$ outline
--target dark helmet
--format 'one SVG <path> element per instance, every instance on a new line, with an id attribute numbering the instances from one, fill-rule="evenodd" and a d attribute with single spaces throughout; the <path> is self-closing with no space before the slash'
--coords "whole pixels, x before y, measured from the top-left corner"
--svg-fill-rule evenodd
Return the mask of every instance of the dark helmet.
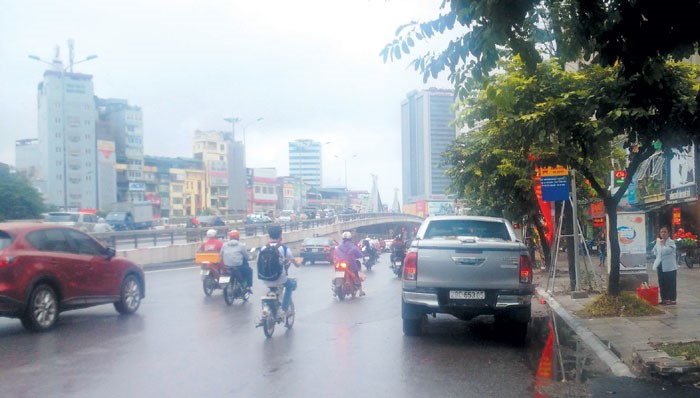
<path id="1" fill-rule="evenodd" d="M 280 239 L 282 234 L 282 230 L 281 226 L 277 225 L 272 225 L 267 228 L 269 237 L 272 239 Z"/>

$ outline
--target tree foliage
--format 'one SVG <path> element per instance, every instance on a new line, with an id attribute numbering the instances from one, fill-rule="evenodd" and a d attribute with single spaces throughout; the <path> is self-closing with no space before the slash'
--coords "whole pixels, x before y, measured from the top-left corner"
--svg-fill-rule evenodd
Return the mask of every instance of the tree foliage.
<path id="1" fill-rule="evenodd" d="M 654 152 L 652 142 L 660 141 L 667 152 L 700 136 L 697 114 L 698 100 L 697 72 L 695 68 L 676 62 L 695 53 L 700 34 L 689 15 L 697 15 L 700 5 L 686 2 L 672 7 L 657 1 L 592 0 L 587 2 L 515 0 L 455 0 L 443 2 L 440 16 L 428 22 L 414 22 L 400 27 L 393 42 L 382 51 L 384 59 L 399 59 L 410 52 L 416 41 L 452 31 L 455 36 L 443 51 L 424 55 L 414 59 L 411 64 L 428 79 L 447 69 L 463 110 L 458 121 L 470 126 L 478 125 L 488 139 L 493 139 L 495 130 L 505 137 L 509 156 L 502 158 L 497 169 L 500 173 L 515 164 L 512 155 L 532 154 L 544 165 L 562 164 L 576 169 L 589 180 L 593 189 L 604 202 L 610 221 L 608 226 L 611 243 L 611 271 L 609 293 L 619 293 L 619 249 L 616 214 L 617 206 L 639 165 Z M 626 180 L 614 196 L 608 192 L 602 179 L 603 160 L 610 156 L 613 142 L 630 149 Z"/>
<path id="2" fill-rule="evenodd" d="M 31 184 L 28 180 L 17 174 L 10 173 L 9 171 L 0 169 L 0 192 L 3 192 L 0 196 L 0 220 L 31 219 L 36 219 L 40 217 L 44 207 L 41 195 Z"/>

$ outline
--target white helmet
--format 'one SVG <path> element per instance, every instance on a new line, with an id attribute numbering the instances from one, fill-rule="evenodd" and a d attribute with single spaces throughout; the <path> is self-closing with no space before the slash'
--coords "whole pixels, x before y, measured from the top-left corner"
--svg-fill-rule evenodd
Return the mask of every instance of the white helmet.
<path id="1" fill-rule="evenodd" d="M 351 240 L 352 236 L 351 232 L 347 231 L 344 231 L 341 236 L 343 240 Z"/>
<path id="2" fill-rule="evenodd" d="M 206 232 L 206 236 L 209 238 L 215 237 L 217 235 L 217 231 L 214 229 L 210 229 Z"/>

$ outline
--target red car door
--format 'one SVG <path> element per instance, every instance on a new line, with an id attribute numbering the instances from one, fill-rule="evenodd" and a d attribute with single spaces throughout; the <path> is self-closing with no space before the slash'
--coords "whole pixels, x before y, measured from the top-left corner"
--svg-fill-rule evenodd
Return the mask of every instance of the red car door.
<path id="1" fill-rule="evenodd" d="M 86 299 L 93 303 L 101 301 L 113 301 L 114 297 L 119 296 L 119 289 L 121 282 L 121 269 L 105 258 L 105 247 L 88 235 L 82 232 L 74 230 L 66 230 L 68 238 L 74 250 L 75 261 L 82 265 L 81 281 L 77 281 L 87 296 Z"/>

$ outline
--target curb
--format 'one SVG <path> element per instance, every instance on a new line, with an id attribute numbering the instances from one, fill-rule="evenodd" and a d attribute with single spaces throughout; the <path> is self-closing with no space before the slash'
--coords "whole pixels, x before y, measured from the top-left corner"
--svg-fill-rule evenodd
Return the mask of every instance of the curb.
<path id="1" fill-rule="evenodd" d="M 545 299 L 550 307 L 555 311 L 579 337 L 585 343 L 591 348 L 594 352 L 611 370 L 615 376 L 635 378 L 638 377 L 632 373 L 627 365 L 610 350 L 606 345 L 601 342 L 599 338 L 582 324 L 578 318 L 571 314 L 552 296 L 541 288 L 537 286 L 536 290 L 539 296 Z"/>

